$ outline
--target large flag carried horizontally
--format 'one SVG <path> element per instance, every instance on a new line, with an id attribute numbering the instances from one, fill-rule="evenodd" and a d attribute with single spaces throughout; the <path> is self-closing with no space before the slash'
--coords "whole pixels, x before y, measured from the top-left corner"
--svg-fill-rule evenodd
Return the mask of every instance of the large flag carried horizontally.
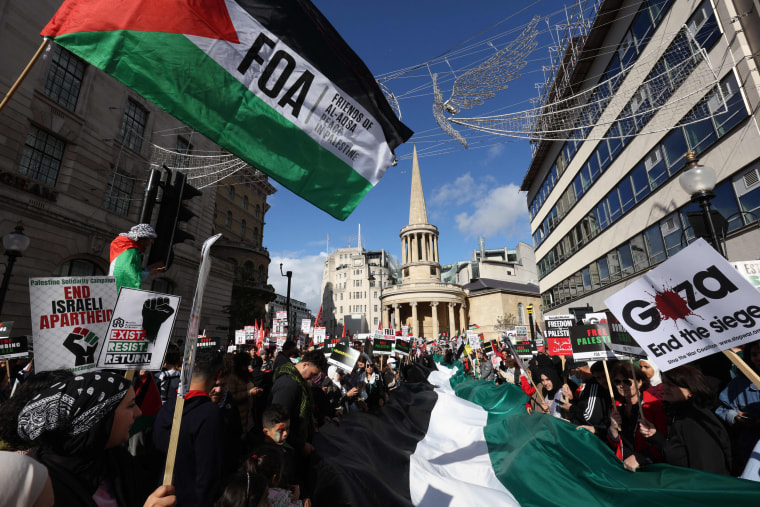
<path id="1" fill-rule="evenodd" d="M 342 221 L 348 216 L 394 161 L 393 150 L 413 134 L 397 119 L 368 68 L 318 10 L 306 0 L 124 0 L 115 5 L 113 0 L 67 0 L 41 33 L 119 81 L 315 205 Z"/>
<path id="2" fill-rule="evenodd" d="M 351 413 L 338 426 L 326 424 L 315 437 L 315 447 L 325 462 L 319 470 L 314 500 L 329 497 L 329 504 L 335 506 L 359 505 L 384 507 L 389 505 L 450 506 L 541 506 L 588 507 L 592 506 L 755 505 L 760 494 L 760 483 L 663 464 L 645 466 L 635 473 L 625 470 L 613 451 L 594 435 L 567 422 L 548 415 L 526 413 L 525 404 L 527 398 L 517 386 L 465 379 L 463 374 L 440 367 L 427 378 L 434 386 L 406 382 L 390 395 L 389 401 L 377 414 Z"/>

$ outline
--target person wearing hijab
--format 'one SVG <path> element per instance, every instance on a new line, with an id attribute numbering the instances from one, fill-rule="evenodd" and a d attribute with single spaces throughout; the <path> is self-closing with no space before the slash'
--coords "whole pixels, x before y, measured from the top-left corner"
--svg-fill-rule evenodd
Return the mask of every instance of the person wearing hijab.
<path id="1" fill-rule="evenodd" d="M 648 390 L 649 394 L 662 401 L 662 380 L 660 368 L 652 361 L 650 357 L 648 357 L 639 361 L 641 371 L 646 375 L 649 380 L 649 384 L 650 386 Z"/>
<path id="2" fill-rule="evenodd" d="M 154 241 L 157 237 L 155 230 L 148 224 L 139 224 L 132 227 L 128 233 L 120 233 L 110 244 L 110 259 L 109 276 L 115 276 L 117 284 L 117 293 L 122 286 L 137 289 L 141 288 L 142 281 L 150 275 L 166 270 L 164 263 L 156 263 L 143 270 L 143 253 Z"/>
<path id="3" fill-rule="evenodd" d="M 28 456 L 14 452 L 0 451 L 0 488 L 0 507 L 28 506 L 33 507 L 52 507 L 54 504 L 53 491 L 46 467 Z"/>
<path id="4" fill-rule="evenodd" d="M 147 505 L 174 505 L 173 487 L 163 485 L 149 498 L 151 479 L 142 476 L 140 467 L 122 444 L 128 441 L 131 427 L 141 412 L 135 401 L 136 395 L 129 382 L 121 375 L 104 372 L 90 372 L 55 381 L 43 388 L 24 405 L 17 417 L 17 431 L 20 438 L 36 448 L 32 457 L 47 467 L 55 497 L 55 505 L 66 506 L 71 505 L 93 507 L 106 505 L 124 507 Z M 160 498 L 160 502 L 147 503 L 145 498 L 149 500 Z"/>
<path id="5" fill-rule="evenodd" d="M 540 383 L 539 383 L 545 403 L 537 405 L 536 409 L 544 413 L 550 414 L 555 417 L 562 418 L 564 410 L 562 408 L 565 402 L 561 381 L 555 369 L 550 367 L 548 368 L 538 368 L 537 373 Z"/>

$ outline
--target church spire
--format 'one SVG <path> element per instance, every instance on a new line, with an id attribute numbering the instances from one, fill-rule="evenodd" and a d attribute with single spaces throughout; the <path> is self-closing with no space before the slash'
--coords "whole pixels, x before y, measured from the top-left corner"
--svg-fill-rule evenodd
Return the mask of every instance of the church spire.
<path id="1" fill-rule="evenodd" d="M 423 191 L 418 160 L 417 155 L 416 146 L 415 144 L 413 155 L 412 181 L 411 190 L 409 218 L 409 225 L 420 224 L 428 224 L 425 201 Z"/>

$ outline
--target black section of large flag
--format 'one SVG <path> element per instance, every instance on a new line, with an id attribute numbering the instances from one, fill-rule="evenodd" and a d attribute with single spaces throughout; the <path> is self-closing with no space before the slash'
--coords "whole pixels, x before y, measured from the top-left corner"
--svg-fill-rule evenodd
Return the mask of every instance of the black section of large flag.
<path id="1" fill-rule="evenodd" d="M 313 468 L 314 475 L 311 482 L 315 485 L 312 497 L 315 506 L 340 506 L 383 507 L 411 505 L 409 486 L 409 458 L 427 432 L 430 420 L 430 414 L 437 400 L 437 395 L 430 384 L 420 382 L 403 384 L 391 394 L 388 402 L 376 413 L 349 413 L 338 426 L 330 423 L 323 425 L 315 436 L 314 443 L 318 457 Z"/>
<path id="2" fill-rule="evenodd" d="M 313 4 L 307 0 L 236 0 L 239 5 L 285 43 L 313 65 L 332 82 L 358 102 L 381 124 L 386 140 L 392 150 L 410 138 L 413 132 L 397 118 L 372 74 L 363 61 L 343 39 L 337 31 Z M 360 20 L 359 23 L 370 20 Z"/>

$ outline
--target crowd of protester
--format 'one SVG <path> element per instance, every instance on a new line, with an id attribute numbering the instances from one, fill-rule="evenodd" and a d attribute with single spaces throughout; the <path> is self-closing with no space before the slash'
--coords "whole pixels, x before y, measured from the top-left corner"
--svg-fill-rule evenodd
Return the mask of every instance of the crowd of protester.
<path id="1" fill-rule="evenodd" d="M 658 462 L 728 475 L 740 475 L 760 437 L 760 390 L 738 371 L 723 372 L 697 363 L 661 372 L 651 360 L 583 363 L 538 352 L 525 364 L 509 353 L 509 348 L 493 341 L 493 351 L 466 353 L 463 346 L 433 344 L 408 356 L 373 355 L 370 344 L 353 344 L 363 351 L 351 372 L 329 365 L 322 350 L 300 351 L 295 342 L 285 342 L 278 353 L 271 349 L 240 348 L 233 354 L 208 349 L 198 350 L 184 404 L 170 487 L 164 484 L 164 466 L 170 447 L 181 367 L 180 348 L 170 345 L 161 372 L 138 371 L 130 382 L 121 372 L 102 371 L 78 374 L 58 370 L 35 374 L 29 363 L 0 369 L 0 435 L 3 495 L 15 505 L 167 506 L 312 506 L 309 469 L 315 458 L 314 435 L 324 424 L 338 424 L 350 412 L 376 413 L 402 383 L 424 381 L 424 373 L 416 364 L 434 368 L 432 353 L 445 367 L 460 362 L 465 374 L 484 381 L 518 386 L 530 397 L 525 411 L 560 418 L 597 436 L 631 470 Z M 760 341 L 745 345 L 743 355 L 750 367 L 760 373 Z"/>

